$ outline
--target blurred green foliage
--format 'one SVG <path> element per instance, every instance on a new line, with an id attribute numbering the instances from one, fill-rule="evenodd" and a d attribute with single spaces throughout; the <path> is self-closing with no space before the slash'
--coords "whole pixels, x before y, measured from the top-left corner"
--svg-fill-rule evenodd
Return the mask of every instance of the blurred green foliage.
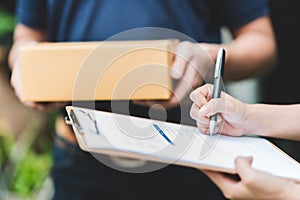
<path id="1" fill-rule="evenodd" d="M 6 186 L 9 191 L 15 194 L 23 199 L 31 199 L 34 194 L 40 190 L 43 186 L 45 180 L 48 176 L 52 165 L 51 144 L 49 138 L 42 137 L 35 141 L 33 145 L 29 148 L 25 155 L 21 160 L 16 163 L 11 159 L 11 152 L 15 144 L 14 139 L 8 135 L 1 136 L 0 132 L 0 168 L 2 172 L 0 173 L 4 175 L 5 179 Z M 9 165 L 9 170 L 3 170 L 8 167 Z"/>
<path id="2" fill-rule="evenodd" d="M 8 134 L 6 134 L 2 133 L 3 136 L 2 137 L 0 132 L 0 169 L 2 169 L 8 160 L 9 159 L 9 155 L 11 151 L 13 144 L 13 138 L 8 136 Z"/>
<path id="3" fill-rule="evenodd" d="M 49 169 L 51 165 L 51 155 L 46 153 L 40 154 L 36 154 L 33 150 L 29 150 L 29 151 L 24 158 L 17 166 L 11 184 L 11 191 L 12 191 L 18 194 L 18 195 L 26 198 L 30 198 L 33 193 L 40 190 L 42 188 L 43 184 L 49 173 Z"/>
<path id="4" fill-rule="evenodd" d="M 39 191 L 43 186 L 45 180 L 49 175 L 52 164 L 52 140 L 49 136 L 49 134 L 38 134 L 26 152 L 20 152 L 21 158 L 16 161 L 12 155 L 12 150 L 17 146 L 16 139 L 9 133 L 3 133 L 0 127 L 0 181 L 4 181 L 5 187 L 4 189 L 20 197 L 20 199 L 32 199 L 35 193 Z M 16 18 L 14 14 L 15 5 L 15 1 L 11 0 L 10 1 L 4 0 L 0 0 L 0 45 L 11 46 L 13 31 L 15 26 Z M 56 114 L 50 117 L 50 124 L 54 124 Z M 18 145 L 22 145 L 28 143 L 26 139 Z M 1 188 L 0 189 L 0 200 L 1 198 Z M 54 127 L 50 127 L 51 130 Z"/>
<path id="5" fill-rule="evenodd" d="M 14 14 L 11 13 L 6 11 L 0 7 L 0 39 L 0 43 L 4 43 L 8 42 L 7 40 L 12 34 L 15 24 L 15 18 Z"/>

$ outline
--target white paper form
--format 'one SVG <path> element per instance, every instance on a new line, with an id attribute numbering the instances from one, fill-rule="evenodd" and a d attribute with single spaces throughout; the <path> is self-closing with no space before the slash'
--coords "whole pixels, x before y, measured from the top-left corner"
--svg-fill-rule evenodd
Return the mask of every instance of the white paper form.
<path id="1" fill-rule="evenodd" d="M 234 161 L 237 156 L 253 156 L 253 167 L 260 170 L 265 171 L 277 176 L 300 180 L 300 164 L 285 154 L 272 144 L 265 139 L 254 137 L 232 137 L 221 135 L 208 136 L 203 134 L 195 127 L 135 117 L 73 107 L 75 113 L 82 129 L 88 148 L 93 149 L 108 149 L 136 153 L 142 155 L 147 155 L 147 159 L 156 161 L 158 160 L 164 162 L 189 166 L 199 166 L 199 168 L 214 169 L 228 169 L 228 171 L 234 171 Z"/>

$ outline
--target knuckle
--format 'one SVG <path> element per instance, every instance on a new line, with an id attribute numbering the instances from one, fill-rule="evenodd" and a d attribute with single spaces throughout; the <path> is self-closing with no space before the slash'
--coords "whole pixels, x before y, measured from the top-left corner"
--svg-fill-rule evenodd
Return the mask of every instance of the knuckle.
<path id="1" fill-rule="evenodd" d="M 222 192 L 224 193 L 222 194 L 226 197 L 224 198 L 230 199 L 234 199 L 233 192 L 230 190 L 226 190 Z"/>
<path id="2" fill-rule="evenodd" d="M 245 177 L 243 181 L 246 186 L 251 186 L 255 181 L 255 180 L 254 176 L 250 175 L 246 177 Z"/>
<path id="3" fill-rule="evenodd" d="M 209 132 L 208 128 L 206 127 L 201 126 L 201 127 L 198 126 L 199 129 L 201 133 L 206 134 L 210 133 Z"/>
<path id="4" fill-rule="evenodd" d="M 188 41 L 184 41 L 180 42 L 178 46 L 181 47 L 187 47 L 191 46 L 192 43 Z"/>
<path id="5" fill-rule="evenodd" d="M 196 119 L 195 109 L 192 108 L 190 111 L 190 116 L 194 119 Z"/>
<path id="6" fill-rule="evenodd" d="M 204 124 L 201 124 L 198 120 L 197 122 L 197 126 L 199 130 L 203 133 L 205 133 L 207 129 L 208 128 L 202 125 Z"/>

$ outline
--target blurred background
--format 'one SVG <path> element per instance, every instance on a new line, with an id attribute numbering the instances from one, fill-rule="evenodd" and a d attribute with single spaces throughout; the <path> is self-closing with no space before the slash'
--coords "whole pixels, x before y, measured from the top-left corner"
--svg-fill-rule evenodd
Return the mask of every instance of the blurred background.
<path id="1" fill-rule="evenodd" d="M 16 1 L 12 0 L 0 0 L 0 199 L 51 199 L 53 191 L 50 174 L 51 164 L 51 150 L 52 140 L 51 135 L 56 114 L 54 113 L 42 113 L 25 107 L 17 100 L 9 83 L 10 73 L 7 62 L 7 55 L 12 43 L 12 35 L 15 22 L 14 10 Z M 287 104 L 288 103 L 300 103 L 300 78 L 298 78 L 300 71 L 300 66 L 297 55 L 300 51 L 297 49 L 300 45 L 300 28 L 298 22 L 300 18 L 300 0 L 269 0 L 272 21 L 276 35 L 278 47 L 278 64 L 271 73 L 264 77 L 259 77 L 238 82 L 230 83 L 226 83 L 226 91 L 245 102 L 252 103 L 258 102 Z M 300 143 L 284 140 L 271 140 L 290 155 L 299 161 L 300 159 Z M 231 37 L 225 26 L 222 30 L 223 39 L 224 43 L 230 41 Z"/>
<path id="2" fill-rule="evenodd" d="M 55 113 L 41 113 L 27 108 L 18 101 L 10 85 L 10 71 L 7 62 L 7 55 L 12 43 L 12 35 L 16 19 L 14 15 L 15 5 L 16 1 L 12 0 L 1 0 L 0 3 L 0 200 L 29 199 L 50 199 L 52 194 L 51 180 L 49 177 L 49 171 L 51 167 L 51 133 L 53 129 L 51 120 L 55 119 Z"/>

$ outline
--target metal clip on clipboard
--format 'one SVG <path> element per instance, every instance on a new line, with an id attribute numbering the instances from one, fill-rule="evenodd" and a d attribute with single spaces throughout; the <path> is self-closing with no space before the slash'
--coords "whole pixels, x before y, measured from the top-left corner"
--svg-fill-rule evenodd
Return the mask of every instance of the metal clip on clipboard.
<path id="1" fill-rule="evenodd" d="M 71 120 L 69 119 L 65 119 L 65 123 L 70 125 L 74 125 L 74 126 L 78 131 L 80 134 L 84 135 L 85 133 L 89 133 L 100 134 L 100 130 L 98 127 L 97 121 L 94 115 L 81 109 L 75 111 L 78 112 L 75 114 L 74 110 L 72 109 L 70 112 L 69 117 L 70 115 Z M 82 123 L 83 124 L 80 124 L 78 119 L 80 119 Z M 77 114 L 77 117 L 76 115 Z"/>
<path id="2" fill-rule="evenodd" d="M 71 121 L 67 115 L 65 118 L 65 122 L 66 124 L 71 126 L 74 125 L 78 132 L 83 135 L 84 133 L 84 132 L 73 110 L 71 110 L 70 113 Z"/>
<path id="3" fill-rule="evenodd" d="M 130 158 L 115 156 L 109 156 L 110 159 L 112 163 L 113 163 L 117 166 L 124 168 L 135 168 L 142 167 L 146 165 L 147 161 L 138 159 L 134 159 Z M 82 135 L 84 135 L 86 130 L 84 130 L 83 126 L 81 126 L 73 109 L 71 109 L 69 113 L 70 119 L 67 115 L 65 118 L 65 122 L 67 125 L 74 126 L 78 132 L 79 133 Z M 95 131 L 92 132 L 95 132 L 96 134 L 100 134 L 100 130 L 98 128 L 96 120 L 91 117 L 92 116 L 88 113 L 82 110 L 77 110 L 86 116 L 93 125 L 92 127 L 94 127 Z"/>

